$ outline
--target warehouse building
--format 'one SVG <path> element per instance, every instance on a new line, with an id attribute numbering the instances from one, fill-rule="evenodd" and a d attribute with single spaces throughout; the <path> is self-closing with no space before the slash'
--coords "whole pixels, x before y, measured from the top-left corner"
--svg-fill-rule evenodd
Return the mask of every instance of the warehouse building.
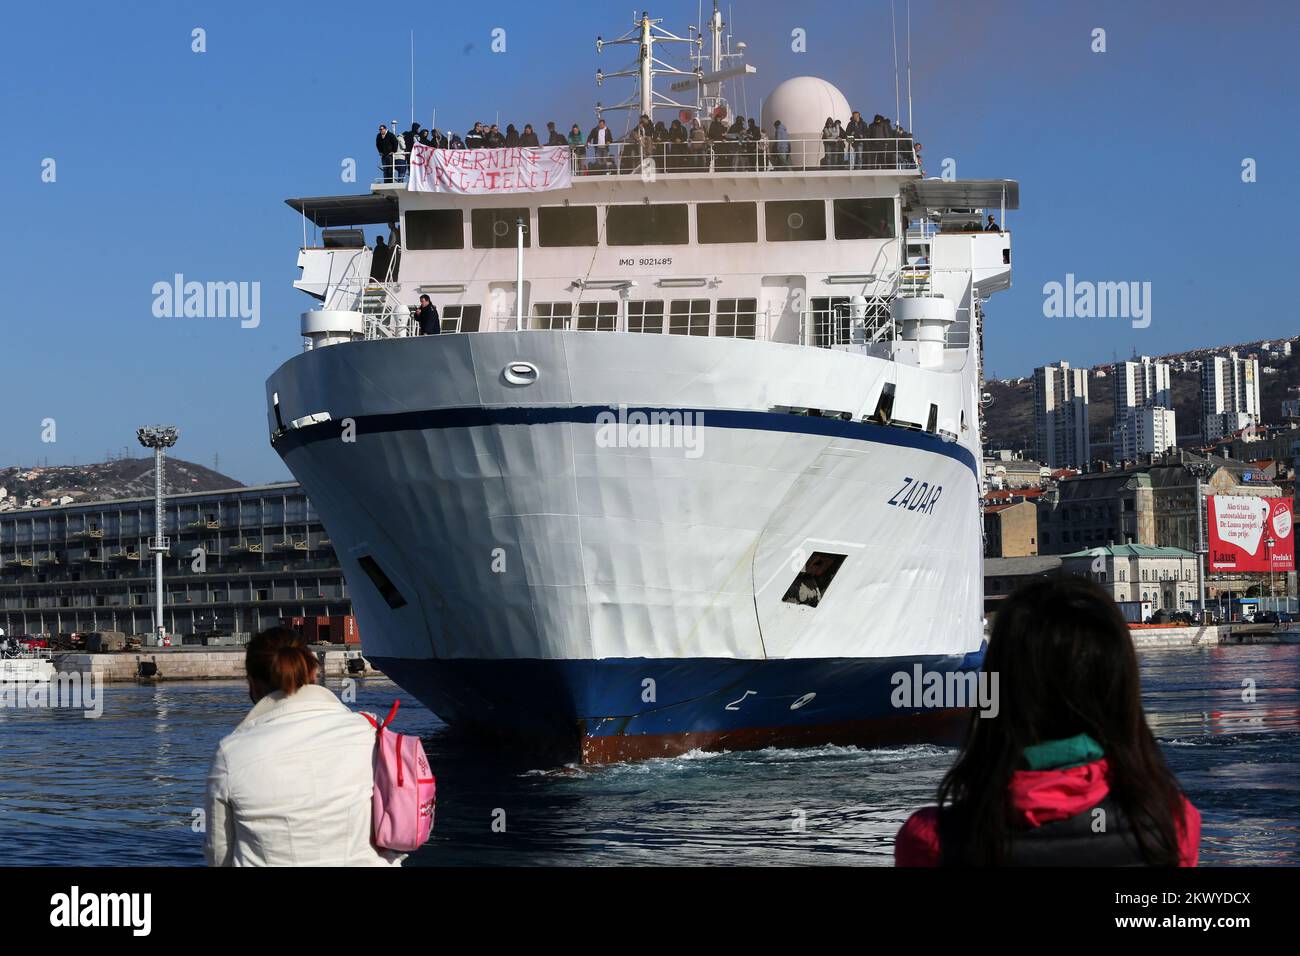
<path id="1" fill-rule="evenodd" d="M 225 634 L 241 640 L 261 629 L 295 619 L 344 618 L 352 613 L 347 587 L 324 528 L 297 482 L 167 496 L 163 532 L 170 546 L 164 557 L 165 627 L 169 635 Z M 147 543 L 154 530 L 153 499 L 139 498 L 0 512 L 0 624 L 9 635 L 53 636 L 116 630 L 129 635 L 148 635 L 153 629 L 152 557 Z"/>

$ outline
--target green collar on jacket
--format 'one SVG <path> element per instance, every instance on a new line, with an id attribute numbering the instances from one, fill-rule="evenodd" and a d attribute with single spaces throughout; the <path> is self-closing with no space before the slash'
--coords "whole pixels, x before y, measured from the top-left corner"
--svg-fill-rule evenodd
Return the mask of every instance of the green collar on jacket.
<path id="1" fill-rule="evenodd" d="M 1066 769 L 1091 763 L 1105 756 L 1101 746 L 1087 734 L 1079 734 L 1069 738 L 1047 741 L 1027 747 L 1023 750 L 1023 761 L 1028 770 Z"/>

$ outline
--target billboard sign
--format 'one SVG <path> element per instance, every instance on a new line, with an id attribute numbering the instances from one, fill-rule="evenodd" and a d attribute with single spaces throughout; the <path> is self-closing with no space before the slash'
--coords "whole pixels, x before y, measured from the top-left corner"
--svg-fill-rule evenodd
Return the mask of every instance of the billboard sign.
<path id="1" fill-rule="evenodd" d="M 1292 499 L 1214 495 L 1207 498 L 1207 521 L 1209 536 L 1209 572 L 1279 572 L 1295 570 L 1295 557 L 1292 514 Z"/>

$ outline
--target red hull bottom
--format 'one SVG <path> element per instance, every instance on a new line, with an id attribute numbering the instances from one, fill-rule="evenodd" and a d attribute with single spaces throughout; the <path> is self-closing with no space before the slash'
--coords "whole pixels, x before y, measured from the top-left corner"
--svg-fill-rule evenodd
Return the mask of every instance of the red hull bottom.
<path id="1" fill-rule="evenodd" d="M 972 712 L 966 707 L 824 725 L 803 727 L 747 728 L 675 734 L 616 734 L 582 737 L 580 755 L 582 765 L 595 765 L 682 755 L 691 751 L 758 750 L 768 748 L 801 748 L 830 745 L 872 748 L 927 743 L 958 747 L 965 738 Z"/>

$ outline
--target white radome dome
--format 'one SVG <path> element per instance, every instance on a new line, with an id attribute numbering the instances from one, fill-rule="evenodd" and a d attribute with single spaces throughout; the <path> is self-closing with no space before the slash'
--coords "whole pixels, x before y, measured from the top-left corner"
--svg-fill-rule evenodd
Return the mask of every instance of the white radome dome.
<path id="1" fill-rule="evenodd" d="M 763 102 L 761 125 L 771 136 L 775 120 L 780 120 L 792 139 L 803 137 L 819 138 L 827 116 L 847 124 L 851 115 L 851 108 L 845 96 L 832 84 L 818 77 L 802 76 L 789 79 L 778 85 Z"/>

